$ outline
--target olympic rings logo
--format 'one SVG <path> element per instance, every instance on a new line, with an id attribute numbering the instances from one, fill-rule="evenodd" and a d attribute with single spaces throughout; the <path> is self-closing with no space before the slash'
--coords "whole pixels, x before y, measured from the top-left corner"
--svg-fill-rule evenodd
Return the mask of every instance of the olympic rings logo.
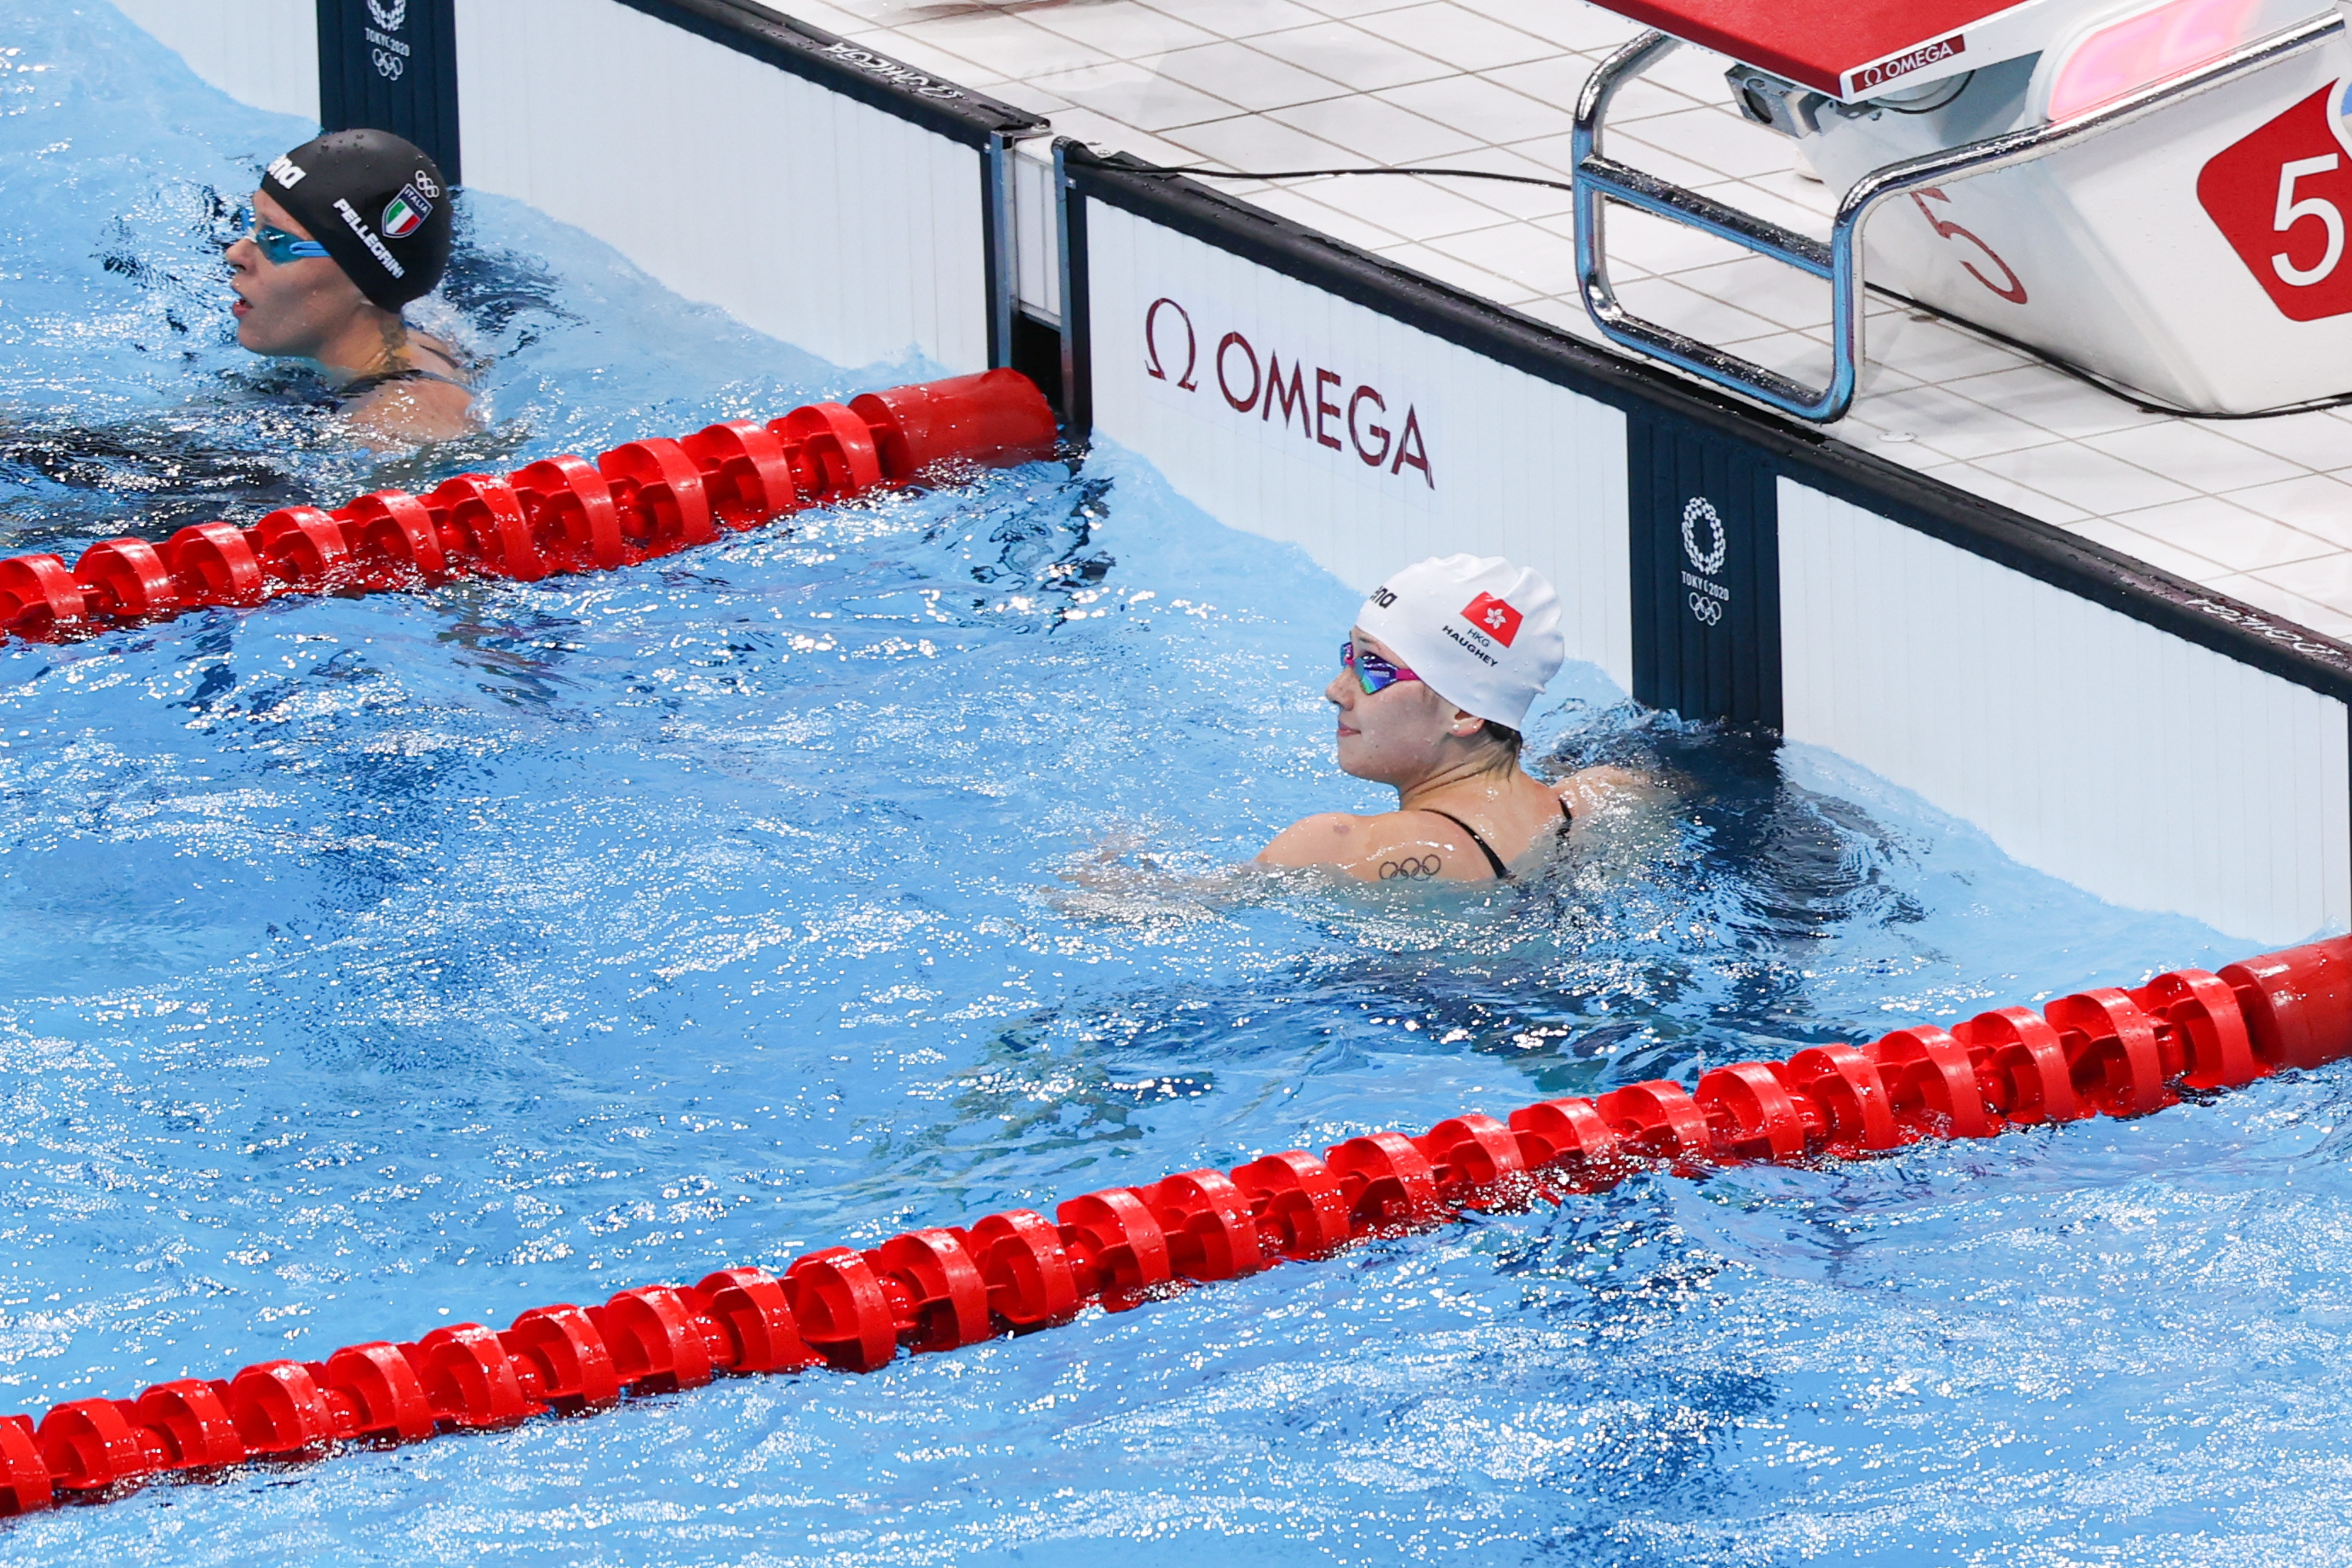
<path id="1" fill-rule="evenodd" d="M 1443 861 L 1441 855 L 1433 854 L 1420 857 L 1405 857 L 1400 860 L 1384 862 L 1379 872 L 1380 880 L 1408 879 L 1424 880 L 1436 877 L 1442 870 Z"/>
<path id="2" fill-rule="evenodd" d="M 1694 591 L 1687 598 L 1688 606 L 1694 617 L 1703 624 L 1712 626 L 1719 622 L 1724 612 L 1722 602 Z"/>
<path id="3" fill-rule="evenodd" d="M 404 72 L 404 61 L 398 56 L 385 49 L 378 48 L 373 51 L 373 61 L 379 74 L 388 80 L 397 80 Z"/>
<path id="4" fill-rule="evenodd" d="M 1717 510 L 1705 497 L 1692 497 L 1683 511 L 1681 535 L 1686 554 L 1695 567 L 1702 573 L 1712 576 L 1723 566 L 1727 554 L 1727 532 Z M 1695 529 L 1696 526 L 1703 518 L 1709 528 L 1710 542 L 1707 549 L 1701 550 Z"/>

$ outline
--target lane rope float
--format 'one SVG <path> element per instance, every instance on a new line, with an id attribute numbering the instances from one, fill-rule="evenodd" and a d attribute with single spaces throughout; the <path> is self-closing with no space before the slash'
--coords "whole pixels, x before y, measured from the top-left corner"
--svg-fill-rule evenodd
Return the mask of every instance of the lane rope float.
<path id="1" fill-rule="evenodd" d="M 218 1380 L 178 1378 L 124 1399 L 84 1398 L 0 1420 L 0 1514 L 124 1495 L 152 1476 L 319 1458 L 348 1445 L 396 1443 L 611 1408 L 624 1398 L 699 1387 L 721 1375 L 879 1368 L 905 1352 L 935 1353 L 1068 1322 L 1090 1303 L 1116 1312 L 1200 1285 L 1326 1257 L 1355 1242 L 1431 1228 L 1467 1211 L 1517 1208 L 1602 1190 L 1644 1168 L 1695 1175 L 1727 1165 L 1858 1158 L 1931 1139 L 1992 1137 L 2011 1127 L 2146 1114 L 2282 1071 L 2315 1069 L 2352 1053 L 2352 937 L 2338 937 L 2208 971 L 2189 969 L 2058 998 L 2041 1011 L 2000 1007 L 1952 1027 L 1901 1028 L 1866 1045 L 1815 1046 L 1784 1061 L 1743 1061 L 1703 1072 L 1693 1092 L 1664 1079 L 1521 1107 L 1502 1123 L 1477 1113 L 1448 1119 L 1419 1135 L 1371 1132 L 1314 1155 L 1297 1149 L 1070 1198 L 1050 1218 L 1026 1208 L 989 1215 L 964 1228 L 918 1228 L 864 1249 L 836 1246 L 804 1254 L 777 1275 L 757 1267 L 719 1270 L 695 1283 L 625 1289 L 601 1305 L 534 1307 L 500 1332 L 475 1322 L 439 1327 L 414 1343 L 351 1344 L 316 1361 L 268 1360 Z"/>
<path id="2" fill-rule="evenodd" d="M 289 594 L 355 594 L 428 588 L 466 576 L 532 581 L 554 575 L 619 569 L 705 543 L 800 510 L 887 487 L 915 485 L 947 465 L 1009 465 L 1055 455 L 1055 417 L 1041 392 L 1021 372 L 1002 369 L 800 407 L 763 425 L 749 419 L 715 423 L 683 438 L 635 440 L 589 460 L 569 454 L 538 461 L 505 476 L 459 474 L 422 497 L 391 489 L 369 493 L 333 511 L 302 505 L 277 509 L 247 528 L 219 520 L 185 526 L 159 544 L 131 536 L 100 541 L 70 566 L 53 553 L 0 559 L 0 632 L 31 642 L 66 640 L 210 607 L 250 607 Z"/>

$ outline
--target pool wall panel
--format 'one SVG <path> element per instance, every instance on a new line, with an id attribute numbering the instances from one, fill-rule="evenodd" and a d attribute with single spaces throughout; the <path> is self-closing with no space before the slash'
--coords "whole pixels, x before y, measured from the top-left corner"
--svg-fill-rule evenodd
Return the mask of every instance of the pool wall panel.
<path id="1" fill-rule="evenodd" d="M 1762 726 L 1852 759 L 1983 829 L 2016 859 L 2127 905 L 2185 914 L 2234 935 L 2279 941 L 2352 925 L 2352 648 L 2053 528 L 1568 335 L 1186 179 L 1059 141 L 1069 180 L 1053 202 L 1006 149 L 1041 121 L 744 0 L 455 0 L 467 181 L 582 225 L 674 289 L 848 366 L 919 355 L 951 371 L 1007 361 L 1018 311 L 1062 321 L 1056 392 L 1074 433 L 1114 438 L 1155 464 L 1181 493 L 1228 525 L 1293 542 L 1360 590 L 1402 561 L 1448 550 L 1506 554 L 1542 569 L 1561 588 L 1571 653 L 1665 704 Z M 1717 686 L 1715 641 L 1651 634 L 1647 686 L 1633 612 L 1636 546 L 1672 564 L 1684 499 L 1651 490 L 1718 486 L 1711 465 L 1756 480 L 1754 597 L 1766 609 Z M 252 103 L 312 115 L 319 88 L 313 0 L 124 0 L 125 8 L 215 83 Z M 1284 395 L 1217 381 L 1217 371 L 1270 371 L 1280 356 Z M 1633 517 L 1635 447 L 1647 451 L 1643 517 Z M 1698 463 L 1659 465 L 1659 430 Z M 1050 281 L 1040 220 L 1062 217 Z"/>
<path id="2" fill-rule="evenodd" d="M 1622 689 L 1633 685 L 1624 414 L 1620 411 L 1126 211 L 1093 204 L 1086 215 L 1094 429 L 1147 455 L 1184 497 L 1234 528 L 1295 543 L 1351 587 L 1367 591 L 1393 568 L 1439 553 L 1501 554 L 1543 571 L 1561 591 L 1570 656 L 1597 664 Z M 1278 363 L 1283 396 L 1267 394 Z"/>
<path id="3" fill-rule="evenodd" d="M 866 365 L 915 351 L 949 371 L 978 371 L 990 363 L 981 151 L 614 0 L 458 0 L 458 30 L 463 136 L 469 185 L 518 199 L 595 235 L 675 290 L 843 365 Z"/>
<path id="4" fill-rule="evenodd" d="M 1299 542 L 1349 583 L 1363 587 L 1391 562 L 1470 541 L 1538 563 L 1569 590 L 1571 646 L 1659 706 L 1769 728 L 1843 755 L 1982 828 L 2015 858 L 2128 906 L 2186 915 L 2239 936 L 2289 940 L 2352 925 L 2352 768 L 2347 767 L 2352 651 L 2293 623 L 1646 365 L 1622 359 L 1193 182 L 1065 143 L 1075 205 L 1073 287 L 1093 341 L 1071 381 L 1072 406 L 1155 465 L 1230 526 Z M 1411 367 L 1415 389 L 1430 385 L 1433 449 L 1461 447 L 1487 477 L 1462 508 L 1399 516 L 1316 467 L 1314 452 L 1229 420 L 1212 392 L 1176 392 L 1165 373 L 1172 347 L 1142 330 L 1154 301 L 1181 299 L 1199 316 L 1200 353 L 1213 352 L 1229 318 L 1251 334 L 1279 329 L 1304 352 Z M 1718 580 L 1759 609 L 1733 641 L 1665 633 L 1682 602 L 1664 594 L 1713 553 L 1711 540 L 1684 541 L 1680 519 L 1694 496 L 1714 502 L 1748 575 Z M 1604 426 L 1621 472 L 1600 473 Z M 1657 592 L 1621 631 L 1643 580 Z"/>
<path id="5" fill-rule="evenodd" d="M 2352 786 L 2345 704 L 1783 477 L 1780 509 L 1786 738 L 1831 749 L 1981 828 L 2014 858 L 2123 905 L 2190 912 L 2232 936 L 2275 942 L 2345 928 L 2352 915 Z"/>
<path id="6" fill-rule="evenodd" d="M 1773 470 L 1750 446 L 1661 411 L 1643 410 L 1630 418 L 1628 455 L 1634 697 L 1694 718 L 1779 729 L 1782 719 L 1776 478 Z"/>
<path id="7" fill-rule="evenodd" d="M 316 122 L 320 110 L 316 0 L 114 0 L 124 15 L 182 57 L 199 78 L 242 102 Z"/>
<path id="8" fill-rule="evenodd" d="M 456 185 L 466 182 L 460 123 L 455 0 L 404 0 L 389 6 L 382 0 L 317 0 L 315 14 L 319 58 L 319 119 L 327 131 L 361 128 L 386 131 L 413 141 L 434 160 L 443 179 Z"/>

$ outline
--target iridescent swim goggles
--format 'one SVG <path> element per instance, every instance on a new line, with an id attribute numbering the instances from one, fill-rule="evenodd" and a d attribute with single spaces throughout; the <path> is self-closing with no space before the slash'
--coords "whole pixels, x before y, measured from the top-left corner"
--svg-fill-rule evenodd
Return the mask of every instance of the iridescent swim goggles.
<path id="1" fill-rule="evenodd" d="M 1410 670 L 1391 664 L 1368 650 L 1359 650 L 1351 638 L 1342 642 L 1341 659 L 1343 666 L 1354 673 L 1365 695 L 1371 695 L 1400 681 L 1416 681 L 1420 678 Z"/>

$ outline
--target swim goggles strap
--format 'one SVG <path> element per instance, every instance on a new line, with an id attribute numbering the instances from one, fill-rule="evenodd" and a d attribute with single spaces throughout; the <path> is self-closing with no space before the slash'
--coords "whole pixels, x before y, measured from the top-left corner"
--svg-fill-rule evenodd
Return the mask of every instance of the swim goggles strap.
<path id="1" fill-rule="evenodd" d="M 330 258 L 331 253 L 324 246 L 314 240 L 301 238 L 277 227 L 263 225 L 254 229 L 250 235 L 257 246 L 273 265 L 283 265 L 293 260 L 310 258 Z"/>

